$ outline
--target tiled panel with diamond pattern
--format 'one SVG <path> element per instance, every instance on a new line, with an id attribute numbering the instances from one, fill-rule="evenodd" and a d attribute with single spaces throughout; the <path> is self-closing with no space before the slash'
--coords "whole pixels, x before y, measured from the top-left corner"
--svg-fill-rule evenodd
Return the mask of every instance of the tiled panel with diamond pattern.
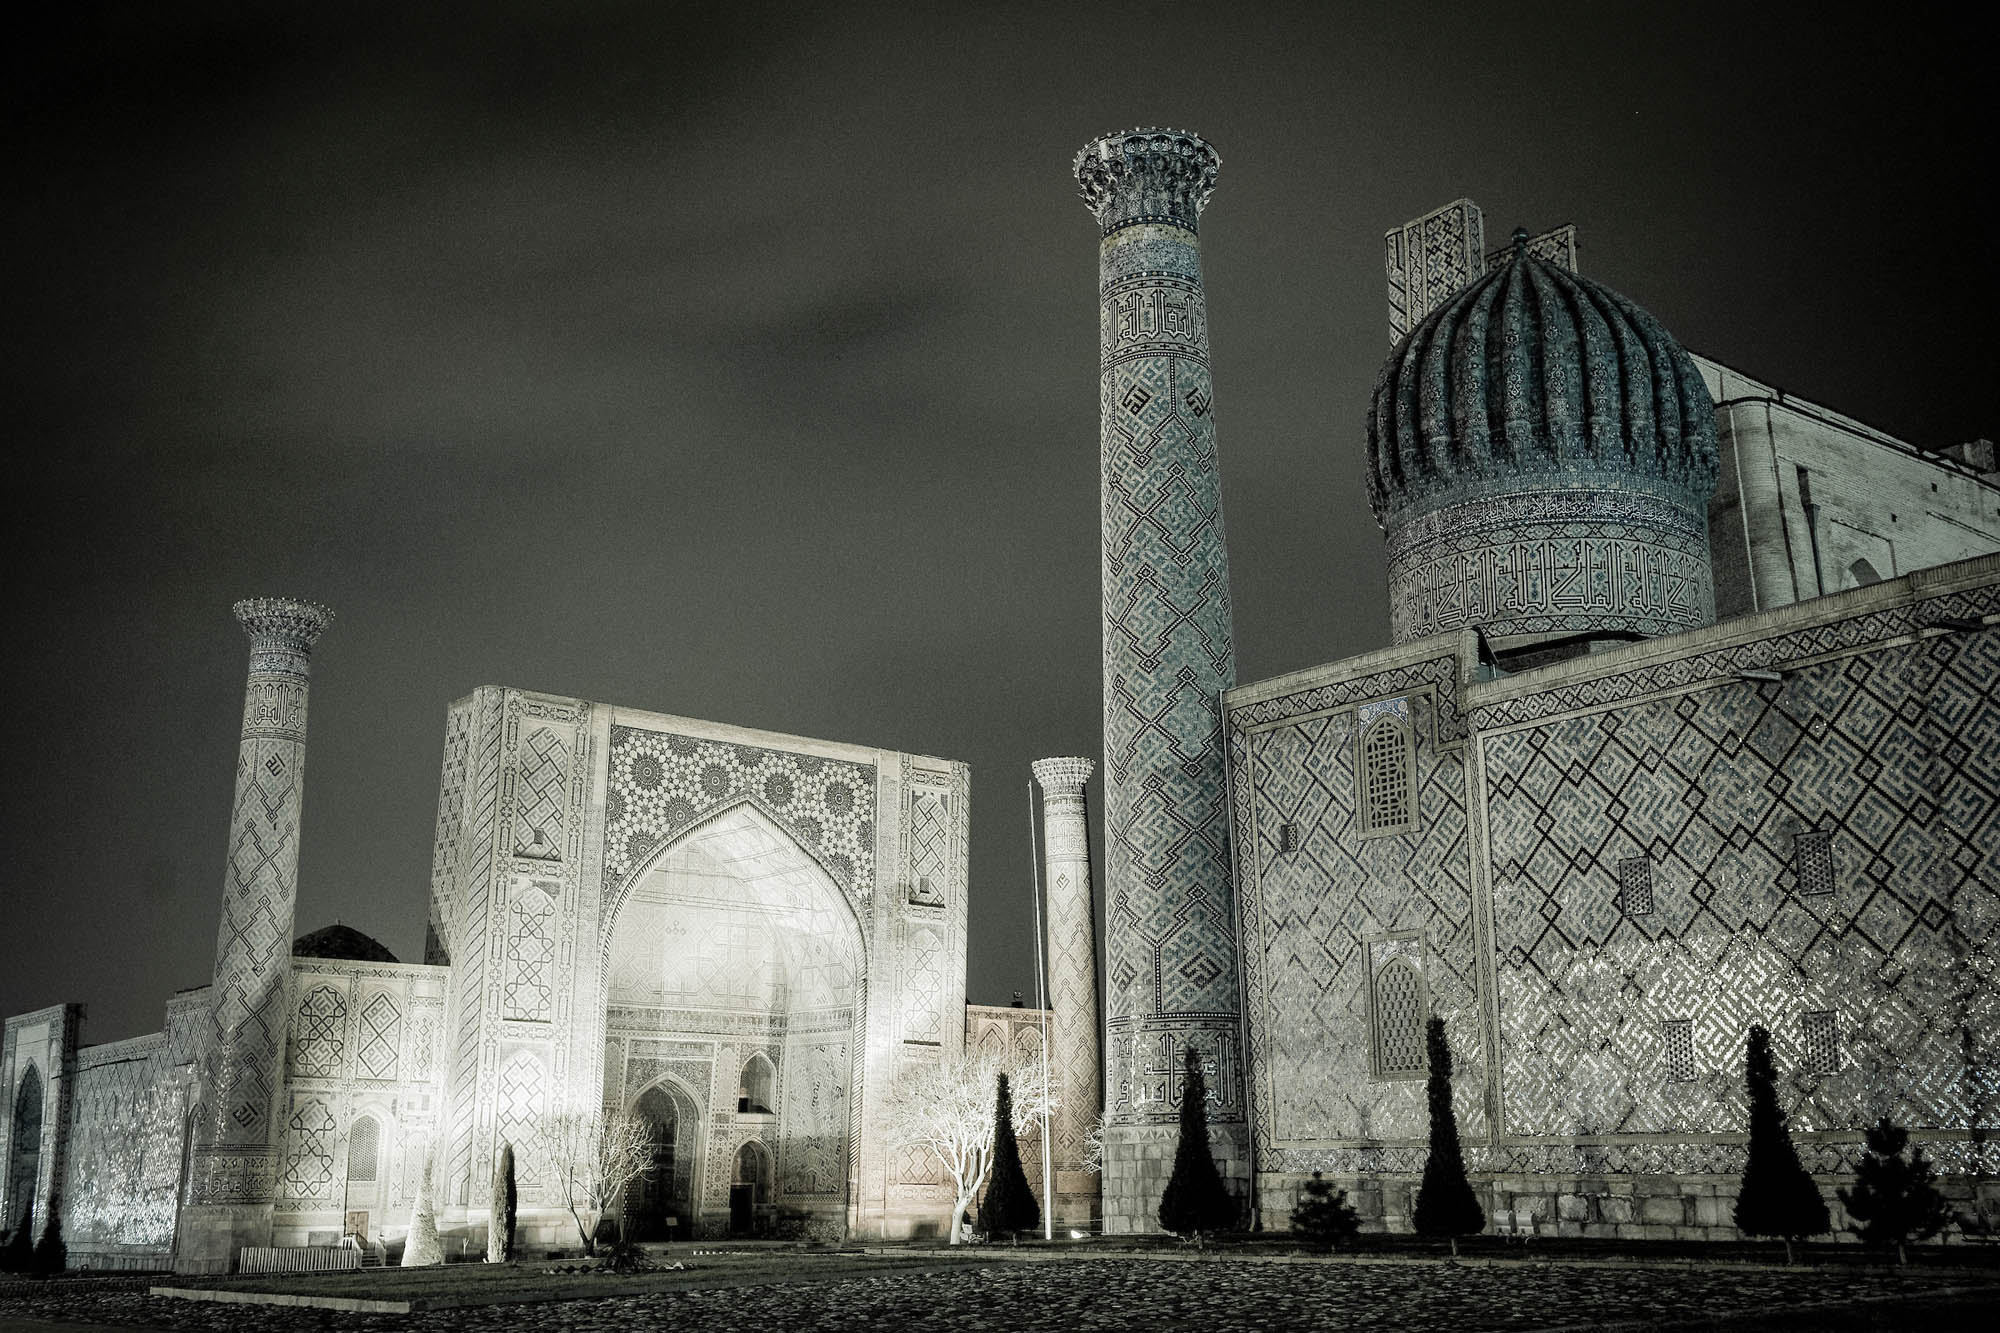
<path id="1" fill-rule="evenodd" d="M 1859 1129 L 1883 1113 L 1914 1127 L 1961 1127 L 1991 1114 L 1990 1098 L 1959 1053 L 1966 1030 L 1983 1046 L 2000 1027 L 1993 972 L 2000 887 L 2000 633 L 1949 634 L 1790 669 L 1782 683 L 1736 681 L 1481 738 L 1488 781 L 1506 1130 L 1539 1135 L 1736 1133 L 1744 1123 L 1739 1062 L 1749 1024 L 1769 1027 L 1799 1129 Z M 1843 1057 L 1832 1073 L 1812 1074 L 1801 1017 L 1833 1013 Z M 1640 855 L 1653 861 L 1653 911 L 1642 915 L 1620 910 L 1619 861 Z M 1826 832 L 1831 852 L 1831 893 L 1797 881 L 1797 833 Z M 1696 1078 L 1675 1081 L 1661 1025 L 1689 1023 Z"/>
<path id="2" fill-rule="evenodd" d="M 1234 752 L 1246 965 L 1247 1026 L 1256 1078 L 1253 1100 L 1260 1170 L 1296 1170 L 1317 1143 L 1357 1139 L 1422 1139 L 1427 1123 L 1422 1080 L 1383 1081 L 1372 1078 L 1368 977 L 1369 943 L 1395 932 L 1420 933 L 1430 1008 L 1446 1017 L 1460 1075 L 1455 1084 L 1461 1127 L 1469 1137 L 1485 1131 L 1462 751 L 1438 751 L 1433 740 L 1437 709 L 1428 690 L 1410 699 L 1417 730 L 1418 828 L 1414 833 L 1363 839 L 1357 829 L 1353 708 L 1238 736 Z M 1295 826 L 1296 851 L 1282 851 L 1285 824 Z"/>

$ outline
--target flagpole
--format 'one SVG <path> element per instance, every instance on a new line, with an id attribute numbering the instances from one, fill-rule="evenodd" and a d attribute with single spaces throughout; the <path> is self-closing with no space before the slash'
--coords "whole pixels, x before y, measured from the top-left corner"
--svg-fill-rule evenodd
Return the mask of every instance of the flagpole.
<path id="1" fill-rule="evenodd" d="M 1041 1051 L 1043 1084 L 1041 1149 L 1043 1173 L 1043 1216 L 1045 1241 L 1053 1238 L 1052 1148 L 1050 1119 L 1049 1034 L 1041 919 L 1039 909 L 1041 882 L 1035 824 L 1035 784 L 1031 779 L 1028 785 L 1029 802 L 1028 806 L 1032 884 L 1031 902 L 1034 912 L 1035 959 L 1037 1004 L 1040 1011 L 1042 1032 Z"/>

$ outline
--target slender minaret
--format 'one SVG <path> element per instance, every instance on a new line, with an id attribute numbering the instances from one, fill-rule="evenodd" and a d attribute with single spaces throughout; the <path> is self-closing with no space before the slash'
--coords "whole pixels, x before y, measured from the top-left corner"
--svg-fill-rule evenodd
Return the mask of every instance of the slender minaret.
<path id="1" fill-rule="evenodd" d="M 1220 159 L 1206 141 L 1179 131 L 1141 130 L 1108 136 L 1085 146 L 1074 164 L 1084 200 L 1100 223 L 1102 563 L 1108 989 L 1104 1217 L 1108 1233 L 1156 1230 L 1158 1200 L 1171 1168 L 1184 1051 L 1193 1046 L 1206 1062 L 1213 1145 L 1226 1178 L 1241 1192 L 1249 1177 L 1239 1053 L 1238 993 L 1219 692 L 1235 680 L 1231 620 L 1197 222 L 1216 181 Z"/>
<path id="2" fill-rule="evenodd" d="M 1056 1196 L 1052 1218 L 1061 1225 L 1092 1222 L 1100 1216 L 1098 1174 L 1084 1170 L 1088 1133 L 1102 1108 L 1102 1076 L 1096 939 L 1084 787 L 1095 766 L 1088 757 L 1043 758 L 1030 766 L 1043 792 L 1043 836 L 1045 851 L 1045 948 L 1051 1028 L 1049 1052 L 1058 1104 L 1052 1136 Z"/>
<path id="3" fill-rule="evenodd" d="M 221 912 L 210 998 L 211 1029 L 201 1088 L 202 1112 L 195 1126 L 187 1206 L 182 1215 L 175 1266 L 182 1272 L 229 1272 L 243 1246 L 270 1244 L 281 1129 L 278 1116 L 295 906 L 311 648 L 333 613 L 315 604 L 281 599 L 256 599 L 236 603 L 233 610 L 250 638 L 250 656 Z"/>

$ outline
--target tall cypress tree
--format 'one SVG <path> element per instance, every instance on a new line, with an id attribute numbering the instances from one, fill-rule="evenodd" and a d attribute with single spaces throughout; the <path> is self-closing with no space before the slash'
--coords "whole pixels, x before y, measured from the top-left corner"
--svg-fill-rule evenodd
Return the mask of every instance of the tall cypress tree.
<path id="1" fill-rule="evenodd" d="M 501 1263 L 513 1258 L 516 1240 L 518 1199 L 514 1150 L 511 1142 L 503 1142 L 502 1151 L 496 1162 L 493 1180 L 487 1254 L 487 1263 Z"/>
<path id="2" fill-rule="evenodd" d="M 1238 1220 L 1238 1208 L 1222 1181 L 1211 1151 L 1206 1113 L 1206 1088 L 1198 1051 L 1190 1046 L 1185 1055 L 1178 1139 L 1173 1170 L 1158 1207 L 1158 1219 L 1163 1229 L 1182 1236 L 1193 1235 L 1199 1241 L 1203 1235 L 1230 1229 Z"/>
<path id="3" fill-rule="evenodd" d="M 1782 1237 L 1790 1263 L 1795 1241 L 1830 1231 L 1830 1219 L 1824 1200 L 1800 1161 L 1777 1096 L 1775 1064 L 1768 1031 L 1761 1025 L 1751 1026 L 1746 1047 L 1745 1080 L 1749 1103 L 1748 1156 L 1734 1212 L 1735 1225 L 1746 1234 Z"/>
<path id="4" fill-rule="evenodd" d="M 1412 1216 L 1417 1235 L 1448 1238 L 1456 1257 L 1458 1237 L 1483 1231 L 1486 1217 L 1467 1177 L 1451 1090 L 1452 1060 L 1443 1017 L 1433 1016 L 1427 1022 L 1429 1152 Z"/>
<path id="5" fill-rule="evenodd" d="M 4 1246 L 0 1246 L 0 1272 L 28 1272 L 32 1263 L 33 1243 L 33 1206 L 31 1201 L 24 1208 L 18 1225 Z"/>
<path id="6" fill-rule="evenodd" d="M 61 1273 L 67 1269 L 67 1249 L 62 1233 L 59 1209 L 55 1207 L 52 1199 L 49 1216 L 42 1233 L 33 1251 L 31 1268 L 34 1273 L 45 1276 L 53 1276 Z"/>
<path id="7" fill-rule="evenodd" d="M 998 1075 L 994 1121 L 994 1153 L 992 1175 L 979 1208 L 978 1225 L 990 1238 L 1031 1230 L 1040 1223 L 1040 1207 L 1033 1194 L 1023 1168 L 1012 1122 L 1012 1099 L 1008 1076 L 1003 1072 Z"/>

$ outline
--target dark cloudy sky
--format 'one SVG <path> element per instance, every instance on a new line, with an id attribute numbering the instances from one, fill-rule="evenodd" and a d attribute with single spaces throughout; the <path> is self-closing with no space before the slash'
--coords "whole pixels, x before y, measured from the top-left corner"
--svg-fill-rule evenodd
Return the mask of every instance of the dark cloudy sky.
<path id="1" fill-rule="evenodd" d="M 1921 443 L 1942 444 L 2000 430 L 1994 347 L 1992 38 L 1967 13 L 1882 7 L 1872 28 L 1838 24 L 1851 9 L 1730 4 L 1183 4 L 1017 7 L 495 2 L 462 6 L 178 2 L 56 6 L 62 31 L 8 44 L 4 122 L 5 420 L 11 436 L 0 1014 L 81 998 L 95 1041 L 156 1029 L 165 996 L 209 976 L 246 647 L 227 608 L 243 595 L 309 596 L 339 612 L 317 656 L 298 928 L 340 918 L 419 958 L 445 705 L 485 682 L 968 760 L 974 773 L 971 999 L 998 1003 L 1028 984 L 1027 762 L 1099 749 L 1095 232 L 1068 175 L 1073 152 L 1094 133 L 1157 122 L 1204 133 L 1225 161 L 1203 233 L 1241 679 L 1253 680 L 1386 644 L 1381 546 L 1359 485 L 1363 409 L 1386 344 L 1380 234 L 1460 194 L 1486 208 L 1490 235 L 1575 221 L 1585 271 L 1643 303 L 1690 347 Z"/>

